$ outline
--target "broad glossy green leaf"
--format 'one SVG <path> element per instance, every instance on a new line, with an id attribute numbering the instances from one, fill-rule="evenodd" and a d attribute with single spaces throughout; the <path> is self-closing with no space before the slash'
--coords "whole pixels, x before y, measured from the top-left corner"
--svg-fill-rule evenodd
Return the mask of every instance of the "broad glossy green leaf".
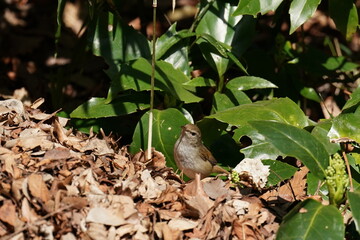
<path id="1" fill-rule="evenodd" d="M 251 15 L 256 16 L 259 12 L 263 15 L 270 11 L 275 11 L 281 3 L 284 0 L 271 0 L 273 1 L 265 0 L 240 0 L 237 8 L 233 14 L 236 16 L 239 15 Z"/>
<path id="2" fill-rule="evenodd" d="M 70 115 L 73 118 L 79 118 L 84 119 L 97 118 L 110 117 L 130 114 L 138 111 L 139 110 L 144 110 L 150 106 L 149 101 L 149 95 L 144 93 L 134 93 L 130 94 L 125 94 L 113 100 L 109 103 L 107 103 L 107 99 L 103 98 L 98 98 L 94 97 L 77 107 Z"/>
<path id="3" fill-rule="evenodd" d="M 251 145 L 245 147 L 240 150 L 240 152 L 244 154 L 246 158 L 267 159 L 275 159 L 279 156 L 282 156 L 282 153 L 278 150 L 266 139 L 259 132 L 249 125 L 244 125 L 234 130 L 233 140 L 234 139 L 237 143 L 239 143 L 242 137 L 246 136 L 250 138 L 251 140 Z"/>
<path id="4" fill-rule="evenodd" d="M 196 35 L 197 34 L 187 31 L 189 30 L 184 30 L 177 32 L 176 29 L 177 24 L 175 23 L 169 27 L 168 31 L 158 38 L 156 42 L 156 59 L 158 60 L 177 43 L 182 40 Z"/>
<path id="5" fill-rule="evenodd" d="M 213 106 L 212 108 L 214 112 L 220 112 L 230 108 L 244 104 L 248 104 L 251 103 L 251 99 L 243 92 L 239 90 L 225 89 L 224 93 L 215 92 L 213 100 Z"/>
<path id="6" fill-rule="evenodd" d="M 320 4 L 321 0 L 293 0 L 291 3 L 289 11 L 290 17 L 291 26 L 290 27 L 290 34 L 291 34 L 300 26 L 306 21 L 311 18 L 312 15 L 314 14 L 316 10 L 318 5 Z"/>
<path id="7" fill-rule="evenodd" d="M 181 131 L 181 126 L 185 125 L 189 123 L 184 116 L 179 110 L 172 108 L 164 110 L 153 110 L 153 147 L 158 151 L 162 152 L 166 158 L 166 162 L 167 166 L 177 169 L 176 163 L 173 158 L 173 148 L 176 141 L 180 135 Z M 130 146 L 130 153 L 136 153 L 141 149 L 145 150 L 147 148 L 148 128 L 149 112 L 145 113 L 141 119 L 138 123 L 135 130 L 133 137 L 133 141 Z"/>
<path id="8" fill-rule="evenodd" d="M 311 132 L 312 135 L 316 138 L 323 144 L 327 151 L 329 155 L 333 155 L 334 154 L 340 150 L 340 145 L 337 143 L 332 143 L 327 135 L 331 127 L 331 123 L 330 121 L 327 123 L 321 123 L 315 126 L 313 130 Z"/>
<path id="9" fill-rule="evenodd" d="M 329 155 L 326 150 L 324 146 L 313 136 L 305 130 L 286 124 L 277 122 L 269 121 L 252 121 L 254 122 L 249 122 L 251 126 L 258 130 L 269 142 L 281 152 L 285 155 L 288 156 L 294 157 L 300 160 L 303 164 L 307 166 L 312 173 L 320 179 L 323 179 L 325 176 L 325 170 L 328 166 L 329 162 Z"/>
<path id="10" fill-rule="evenodd" d="M 348 138 L 360 143 L 360 113 L 348 113 L 346 114 L 341 114 L 333 119 L 332 121 L 333 123 L 331 128 L 327 136 L 331 139 Z"/>
<path id="11" fill-rule="evenodd" d="M 340 30 L 342 34 L 346 37 L 347 40 L 350 40 L 353 34 L 357 31 L 358 23 L 358 15 L 356 6 L 352 0 L 344 0 L 340 1 L 336 0 L 329 0 L 329 10 L 330 16 L 334 21 L 338 30 Z"/>
<path id="12" fill-rule="evenodd" d="M 228 123 L 232 125 L 239 126 L 245 125 L 248 121 L 257 120 L 274 120 L 274 121 L 286 123 L 302 128 L 308 125 L 308 120 L 303 112 L 294 102 L 287 98 L 279 98 L 276 99 L 261 101 L 249 104 L 245 104 L 222 111 L 212 115 L 208 116 L 208 118 L 215 118 L 220 121 Z"/>
<path id="13" fill-rule="evenodd" d="M 156 42 L 156 58 L 157 60 L 161 59 L 167 62 L 173 64 L 174 68 L 179 69 L 186 75 L 190 76 L 190 68 L 188 54 L 188 43 L 187 39 L 191 37 L 197 35 L 187 30 L 182 30 L 178 32 L 176 30 L 176 22 L 168 29 L 168 31 L 158 38 Z"/>
<path id="14" fill-rule="evenodd" d="M 250 46 L 254 32 L 255 22 L 251 17 L 235 16 L 232 15 L 236 8 L 236 7 L 225 1 L 214 1 L 209 8 L 200 21 L 196 29 L 196 33 L 198 37 L 201 37 L 197 42 L 205 59 L 207 60 L 211 67 L 217 71 L 219 77 L 223 76 L 229 66 L 230 62 L 227 53 L 230 49 L 225 46 L 232 46 L 231 51 L 237 56 L 239 56 Z M 204 5 L 211 4 L 206 1 L 202 1 L 202 9 Z"/>
<path id="15" fill-rule="evenodd" d="M 286 240 L 290 239 L 297 240 L 311 240 L 315 239 L 320 240 L 344 240 L 345 228 L 343 222 L 343 217 L 337 208 L 331 205 L 326 206 L 321 204 L 321 203 L 312 199 L 307 199 L 299 204 L 286 215 L 277 233 L 276 240 Z"/>
<path id="16" fill-rule="evenodd" d="M 238 77 L 230 80 L 226 85 L 227 88 L 235 90 L 239 90 L 244 91 L 252 89 L 274 88 L 277 88 L 277 86 L 270 82 L 264 79 L 259 77 L 249 76 L 241 76 L 243 77 Z"/>
<path id="17" fill-rule="evenodd" d="M 347 196 L 350 206 L 355 223 L 358 233 L 360 233 L 360 210 L 359 212 L 360 206 L 360 191 L 355 191 L 357 192 L 347 192 Z"/>
<path id="18" fill-rule="evenodd" d="M 94 54 L 105 58 L 105 60 L 110 67 L 110 71 L 115 72 L 116 65 L 120 62 L 125 62 L 142 57 L 149 59 L 151 58 L 150 48 L 148 40 L 140 33 L 124 23 L 118 18 L 108 11 L 98 11 L 93 18 L 89 28 L 89 40 L 92 45 L 92 49 Z"/>
<path id="19" fill-rule="evenodd" d="M 357 108 L 360 104 L 360 88 L 358 88 L 350 95 L 350 99 L 347 101 L 342 110 L 345 111 L 345 110 L 349 110 L 353 108 Z"/>
<path id="20" fill-rule="evenodd" d="M 305 88 L 301 89 L 300 94 L 304 97 L 308 99 L 312 100 L 319 103 L 321 102 L 321 99 L 318 94 L 314 88 L 304 87 Z"/>
<path id="21" fill-rule="evenodd" d="M 183 85 L 189 86 L 200 87 L 214 87 L 216 86 L 216 82 L 213 79 L 201 77 L 198 77 L 194 78 L 189 81 L 184 83 Z"/>
<path id="22" fill-rule="evenodd" d="M 275 160 L 262 160 L 263 164 L 266 165 L 270 166 L 270 174 L 268 178 L 267 186 L 273 186 L 283 181 L 292 177 L 298 169 L 298 168 L 292 166 L 283 162 Z"/>
<path id="23" fill-rule="evenodd" d="M 171 64 L 163 61 L 156 61 L 155 82 L 155 90 L 163 90 L 175 98 L 185 102 L 185 103 L 198 102 L 202 100 L 190 91 L 195 91 L 194 87 L 182 85 L 183 83 L 188 82 L 190 79 L 179 70 L 174 68 Z M 141 58 L 128 64 L 123 65 L 121 70 L 120 79 L 112 82 L 108 96 L 108 99 L 112 99 L 117 96 L 117 94 L 125 90 L 132 89 L 138 91 L 148 91 L 151 87 L 150 83 L 151 75 L 151 65 L 146 59 Z"/>

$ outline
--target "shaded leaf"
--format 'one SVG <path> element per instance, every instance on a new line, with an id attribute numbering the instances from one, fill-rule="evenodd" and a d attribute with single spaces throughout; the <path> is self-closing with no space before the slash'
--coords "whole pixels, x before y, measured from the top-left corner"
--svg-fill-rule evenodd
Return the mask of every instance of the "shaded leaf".
<path id="1" fill-rule="evenodd" d="M 327 3 L 329 3 L 329 10 L 330 16 L 334 21 L 336 25 L 336 28 L 345 36 L 347 40 L 351 40 L 352 35 L 357 31 L 358 25 L 358 15 L 356 6 L 353 2 L 352 0 L 345 0 L 339 1 L 335 0 L 331 0 Z"/>
<path id="2" fill-rule="evenodd" d="M 190 92 L 196 89 L 194 87 L 182 85 L 183 83 L 188 82 L 190 79 L 179 70 L 174 68 L 171 64 L 163 61 L 156 61 L 155 84 L 155 90 L 162 90 L 175 98 L 185 102 L 185 103 L 198 102 L 202 99 Z M 138 91 L 149 91 L 151 88 L 150 82 L 151 76 L 151 65 L 146 59 L 141 58 L 128 64 L 122 66 L 122 68 L 119 80 L 113 81 L 108 94 L 108 100 L 115 98 L 119 92 L 130 89 Z"/>
<path id="3" fill-rule="evenodd" d="M 158 38 L 156 42 L 156 60 L 162 59 L 167 62 L 173 65 L 175 69 L 180 69 L 183 73 L 189 76 L 190 74 L 190 68 L 188 54 L 188 38 L 197 35 L 187 30 L 182 30 L 178 32 L 176 30 L 176 22 L 168 30 L 168 31 Z"/>
<path id="4" fill-rule="evenodd" d="M 249 97 L 242 91 L 230 89 L 225 89 L 224 93 L 216 92 L 215 92 L 214 96 L 212 109 L 216 112 L 220 112 L 230 108 L 244 104 L 248 104 L 252 102 L 251 101 Z"/>
<path id="5" fill-rule="evenodd" d="M 360 206 L 360 192 L 358 191 L 354 192 L 347 192 L 347 196 L 352 212 L 353 217 L 355 222 L 356 229 L 360 234 L 360 210 L 359 212 Z"/>
<path id="6" fill-rule="evenodd" d="M 292 177 L 298 169 L 298 168 L 292 166 L 283 162 L 275 160 L 262 160 L 263 164 L 265 165 L 269 165 L 270 167 L 270 175 L 268 176 L 268 180 L 267 185 L 269 186 L 273 186 L 283 181 Z"/>
<path id="7" fill-rule="evenodd" d="M 197 42 L 204 57 L 213 69 L 217 71 L 219 77 L 223 75 L 228 68 L 230 63 L 227 52 L 229 52 L 231 47 L 231 52 L 238 56 L 240 56 L 248 47 L 251 43 L 255 25 L 252 17 L 234 16 L 232 14 L 236 8 L 236 7 L 227 2 L 221 1 L 214 1 L 209 8 L 200 21 L 196 29 L 196 33 L 198 37 L 201 37 Z M 211 4 L 206 1 L 202 1 L 202 8 L 208 4 Z M 240 62 L 240 68 L 242 68 Z"/>

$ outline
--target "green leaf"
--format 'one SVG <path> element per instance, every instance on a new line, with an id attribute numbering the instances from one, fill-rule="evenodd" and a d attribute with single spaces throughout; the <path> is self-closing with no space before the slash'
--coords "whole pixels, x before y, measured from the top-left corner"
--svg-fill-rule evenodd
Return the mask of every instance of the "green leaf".
<path id="1" fill-rule="evenodd" d="M 215 92 L 213 102 L 213 108 L 214 112 L 220 112 L 230 108 L 244 104 L 248 104 L 252 102 L 251 101 L 245 93 L 241 91 L 237 90 L 225 89 L 225 93 Z"/>
<path id="2" fill-rule="evenodd" d="M 182 40 L 191 37 L 196 36 L 196 34 L 188 31 L 189 30 L 183 30 L 179 32 L 176 31 L 176 23 L 175 23 L 169 27 L 168 31 L 158 38 L 156 42 L 156 59 L 158 60 L 168 51 L 176 44 L 180 42 Z"/>
<path id="3" fill-rule="evenodd" d="M 358 191 L 354 192 L 347 192 L 347 197 L 349 202 L 353 217 L 355 222 L 356 229 L 360 234 L 360 210 L 359 212 L 360 206 L 360 192 Z"/>
<path id="4" fill-rule="evenodd" d="M 155 90 L 162 90 L 174 97 L 186 103 L 198 102 L 202 99 L 193 94 L 191 91 L 195 91 L 194 87 L 182 85 L 183 83 L 188 82 L 190 79 L 179 70 L 174 68 L 171 64 L 163 61 L 156 61 L 155 84 Z M 128 64 L 123 65 L 121 70 L 120 79 L 112 82 L 108 96 L 108 99 L 112 99 L 115 97 L 121 92 L 125 90 L 132 89 L 136 91 L 149 91 L 151 87 L 150 83 L 151 75 L 151 65 L 146 59 L 141 58 Z"/>
<path id="5" fill-rule="evenodd" d="M 310 240 L 314 239 L 321 240 L 343 240 L 344 238 L 345 229 L 342 216 L 338 209 L 332 205 L 326 206 L 312 199 L 307 199 L 299 204 L 286 215 L 278 230 L 276 240 L 283 240 L 293 239 L 300 240 Z"/>
<path id="6" fill-rule="evenodd" d="M 92 50 L 95 55 L 104 57 L 105 60 L 110 67 L 108 71 L 111 79 L 118 70 L 116 65 L 120 62 L 126 62 L 142 57 L 150 59 L 151 55 L 149 43 L 145 36 L 124 23 L 118 18 L 110 12 L 99 10 L 94 16 L 89 27 L 88 39 L 92 46 Z"/>
<path id="7" fill-rule="evenodd" d="M 331 139 L 348 138 L 360 143 L 360 120 L 359 122 L 360 117 L 360 113 L 350 113 L 346 114 L 341 114 L 333 119 L 332 122 L 332 126 L 327 136 Z"/>
<path id="8" fill-rule="evenodd" d="M 285 163 L 275 160 L 262 160 L 263 164 L 266 165 L 270 166 L 270 174 L 268 178 L 267 186 L 272 186 L 276 185 L 281 182 L 292 177 L 298 169 L 297 168 Z"/>
<path id="9" fill-rule="evenodd" d="M 277 86 L 270 82 L 264 79 L 259 77 L 249 76 L 241 76 L 243 77 L 238 77 L 231 80 L 226 84 L 226 87 L 230 89 L 244 91 L 252 89 L 256 89 L 273 88 L 277 88 Z"/>
<path id="10" fill-rule="evenodd" d="M 241 153 L 243 153 L 244 154 L 246 158 L 267 159 L 276 159 L 277 157 L 282 155 L 282 153 L 278 150 L 266 139 L 264 139 L 264 136 L 259 133 L 259 132 L 249 125 L 242 125 L 244 126 L 239 126 L 239 128 L 234 130 L 234 134 L 233 138 L 236 142 L 240 141 L 242 137 L 246 136 L 250 138 L 251 140 L 251 145 L 245 147 L 241 149 Z"/>
<path id="11" fill-rule="evenodd" d="M 345 36 L 347 40 L 351 40 L 352 35 L 357 31 L 358 25 L 358 15 L 356 6 L 353 2 L 352 0 L 344 0 L 340 1 L 336 0 L 329 0 L 329 12 L 330 16 L 334 21 L 338 30 Z"/>
<path id="12" fill-rule="evenodd" d="M 232 15 L 236 7 L 229 3 L 224 1 L 215 1 L 209 8 L 200 21 L 196 29 L 196 33 L 198 37 L 198 41 L 197 42 L 204 57 L 213 69 L 217 71 L 219 77 L 223 76 L 230 65 L 230 63 L 227 52 L 229 52 L 231 46 L 231 52 L 238 56 L 239 56 L 250 46 L 252 38 L 254 34 L 255 22 L 251 17 L 235 16 Z M 206 1 L 202 1 L 202 9 L 204 5 L 211 4 Z"/>
<path id="13" fill-rule="evenodd" d="M 312 100 L 319 103 L 321 102 L 321 99 L 315 89 L 313 88 L 303 87 L 305 88 L 301 89 L 300 94 L 304 97 L 308 99 Z"/>
<path id="14" fill-rule="evenodd" d="M 277 122 L 269 121 L 252 121 L 254 122 L 249 122 L 251 126 L 258 130 L 269 142 L 281 152 L 285 155 L 288 156 L 294 157 L 300 160 L 303 164 L 307 166 L 312 173 L 320 179 L 325 178 L 325 170 L 329 163 L 329 156 L 324 146 L 313 136 L 308 132 L 302 129 L 286 124 Z"/>
<path id="15" fill-rule="evenodd" d="M 156 44 L 156 58 L 157 60 L 161 59 L 173 65 L 175 69 L 180 69 L 185 75 L 190 76 L 190 70 L 188 52 L 188 38 L 195 36 L 196 34 L 191 32 L 188 30 L 182 30 L 178 32 L 176 30 L 176 23 L 172 24 L 167 32 L 157 39 Z"/>
<path id="16" fill-rule="evenodd" d="M 241 71 L 247 75 L 249 75 L 246 68 L 243 65 L 238 59 L 232 52 L 227 52 L 227 55 L 230 60 L 234 63 L 235 63 L 236 67 L 237 65 Z"/>
<path id="17" fill-rule="evenodd" d="M 266 0 L 240 0 L 237 8 L 234 12 L 233 15 L 237 16 L 238 15 L 251 15 L 256 16 L 259 12 L 263 15 L 270 11 L 275 11 L 281 3 L 284 0 L 274 0 L 270 1 Z"/>
<path id="18" fill-rule="evenodd" d="M 177 169 L 176 163 L 173 158 L 173 148 L 176 141 L 180 135 L 181 131 L 181 126 L 185 125 L 189 123 L 184 116 L 179 110 L 172 108 L 164 110 L 153 110 L 153 147 L 158 151 L 162 152 L 166 158 L 166 162 L 167 166 Z M 135 130 L 133 137 L 133 141 L 130 146 L 130 152 L 134 154 L 142 149 L 144 150 L 147 148 L 148 128 L 149 112 L 145 113 L 141 119 L 138 123 Z"/>
<path id="19" fill-rule="evenodd" d="M 136 112 L 139 110 L 143 110 L 150 107 L 149 100 L 149 95 L 142 93 L 133 93 L 129 94 L 125 94 L 113 100 L 108 104 L 106 98 L 98 98 L 94 97 L 77 107 L 70 115 L 71 118 L 79 118 L 84 119 L 97 118 L 110 117 L 124 115 Z"/>
<path id="20" fill-rule="evenodd" d="M 189 86 L 200 87 L 214 87 L 216 86 L 216 82 L 213 79 L 201 77 L 198 77 L 194 78 L 189 81 L 184 83 L 183 85 Z"/>
<path id="21" fill-rule="evenodd" d="M 360 88 L 357 88 L 350 96 L 350 98 L 345 104 L 342 110 L 344 111 L 346 110 L 350 110 L 354 108 L 357 108 L 360 104 Z"/>
<path id="22" fill-rule="evenodd" d="M 317 8 L 318 5 L 320 4 L 321 0 L 293 0 L 291 3 L 289 11 L 290 17 L 291 26 L 290 29 L 290 34 L 291 34 L 300 26 L 306 21 L 311 18 L 311 17 L 315 12 Z"/>
<path id="23" fill-rule="evenodd" d="M 331 122 L 329 121 L 326 123 L 321 123 L 315 126 L 311 132 L 312 135 L 319 140 L 319 142 L 323 144 L 329 155 L 333 155 L 334 154 L 340 150 L 340 144 L 336 143 L 332 143 L 327 135 L 331 127 Z"/>
<path id="24" fill-rule="evenodd" d="M 302 128 L 308 125 L 308 120 L 303 112 L 294 102 L 287 98 L 278 98 L 280 99 L 275 99 L 263 101 L 259 101 L 254 103 L 249 104 L 245 104 L 222 111 L 212 115 L 208 116 L 208 118 L 215 118 L 220 121 L 225 122 L 229 124 L 237 126 L 241 126 L 246 124 L 250 121 L 255 120 L 272 120 L 280 122 L 286 123 Z"/>

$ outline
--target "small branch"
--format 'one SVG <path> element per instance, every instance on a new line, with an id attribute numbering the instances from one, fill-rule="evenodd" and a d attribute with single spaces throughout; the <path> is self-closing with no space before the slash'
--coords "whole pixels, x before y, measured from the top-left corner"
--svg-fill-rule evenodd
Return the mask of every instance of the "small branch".
<path id="1" fill-rule="evenodd" d="M 352 176 L 350 167 L 348 159 L 344 150 L 342 150 L 342 154 L 345 161 L 345 162 L 347 169 L 349 178 L 350 186 L 350 192 L 353 192 L 353 187 Z M 345 144 L 347 144 L 346 142 Z"/>
<path id="2" fill-rule="evenodd" d="M 42 221 L 65 210 L 69 209 L 73 207 L 73 204 L 66 206 L 48 214 L 44 216 L 32 223 L 29 223 L 25 226 L 19 229 L 13 233 L 10 234 L 2 237 L 0 240 L 9 240 L 11 239 L 18 234 L 26 230 L 32 226 L 37 225 L 43 224 L 43 222 Z"/>
<path id="3" fill-rule="evenodd" d="M 151 158 L 152 153 L 151 149 L 152 143 L 152 133 L 153 127 L 152 129 L 153 122 L 153 118 L 154 98 L 154 89 L 155 69 L 155 57 L 156 49 L 155 51 L 156 43 L 156 16 L 157 0 L 153 0 L 153 31 L 152 52 L 152 67 L 151 80 L 150 101 L 149 121 L 148 130 L 148 145 L 147 147 L 148 151 L 147 156 L 147 160 L 150 160 Z"/>

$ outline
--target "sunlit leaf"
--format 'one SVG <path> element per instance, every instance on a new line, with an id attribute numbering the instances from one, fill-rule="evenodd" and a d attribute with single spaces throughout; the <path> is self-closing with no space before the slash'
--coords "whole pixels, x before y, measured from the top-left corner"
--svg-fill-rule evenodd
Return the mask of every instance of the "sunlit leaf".
<path id="1" fill-rule="evenodd" d="M 287 214 L 281 224 L 276 237 L 277 240 L 285 240 L 289 239 L 308 240 L 314 239 L 321 240 L 325 240 L 329 239 L 336 240 L 344 240 L 345 228 L 343 222 L 343 218 L 339 210 L 335 207 L 331 205 L 326 206 L 312 199 L 308 199 L 300 203 Z"/>
<path id="2" fill-rule="evenodd" d="M 162 152 L 166 158 L 166 162 L 167 166 L 177 169 L 176 163 L 173 158 L 173 151 L 174 145 L 176 141 L 180 135 L 181 131 L 181 126 L 187 124 L 188 122 L 182 113 L 178 109 L 170 108 L 165 110 L 153 110 L 153 147 L 158 151 Z M 141 119 L 138 123 L 135 130 L 133 137 L 133 141 L 130 146 L 131 153 L 135 153 L 141 150 L 145 150 L 147 148 L 148 128 L 149 112 L 143 115 Z"/>
<path id="3" fill-rule="evenodd" d="M 318 5 L 320 4 L 321 0 L 293 0 L 291 3 L 289 11 L 290 17 L 291 26 L 290 27 L 290 34 L 291 34 L 300 26 L 306 21 L 311 18 L 312 15 L 314 14 L 316 10 Z"/>
<path id="4" fill-rule="evenodd" d="M 311 172 L 320 179 L 325 178 L 325 170 L 329 164 L 329 155 L 326 150 L 324 146 L 313 136 L 305 130 L 286 124 L 277 122 L 269 121 L 255 121 L 250 123 L 251 126 L 258 130 L 258 132 L 264 136 L 275 147 L 286 156 L 294 157 L 300 160 L 304 165 L 308 167 Z"/>

